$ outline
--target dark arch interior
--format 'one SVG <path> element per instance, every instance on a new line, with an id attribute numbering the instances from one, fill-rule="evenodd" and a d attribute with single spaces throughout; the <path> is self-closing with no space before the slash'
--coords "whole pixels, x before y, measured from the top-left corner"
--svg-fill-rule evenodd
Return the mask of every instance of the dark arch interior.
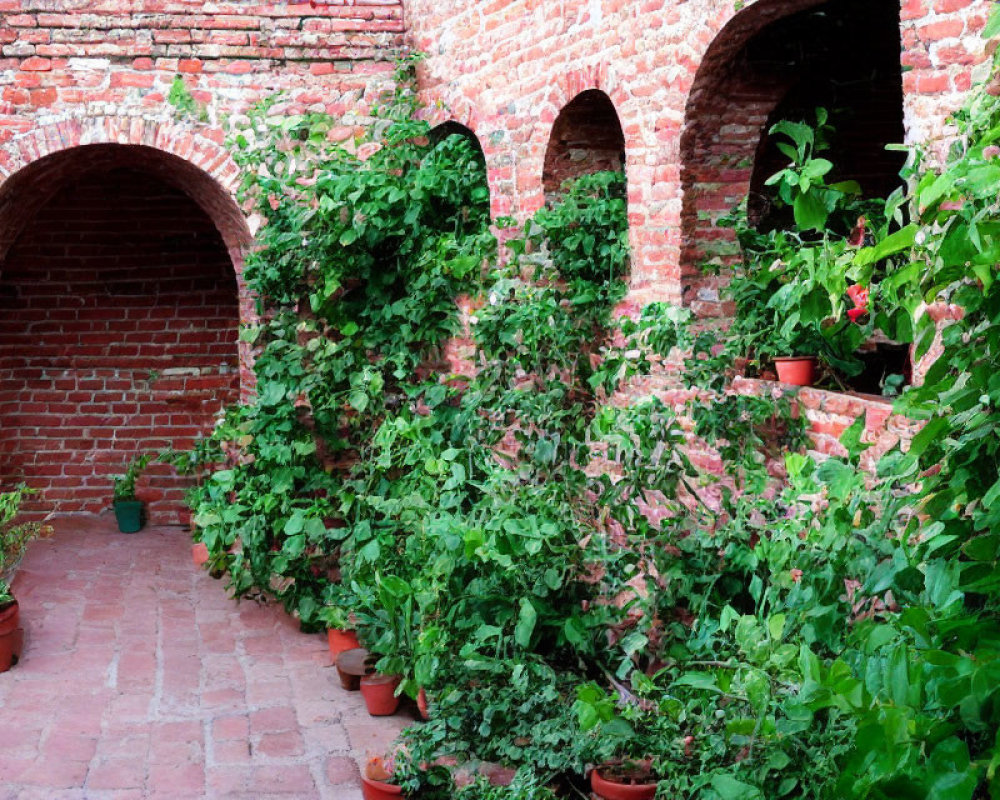
<path id="1" fill-rule="evenodd" d="M 449 120 L 438 125 L 431 129 L 429 136 L 431 144 L 435 146 L 444 140 L 451 136 L 459 136 L 466 140 L 471 144 L 478 154 L 483 165 L 485 166 L 485 155 L 481 144 L 477 135 L 469 128 L 455 121 Z"/>
<path id="2" fill-rule="evenodd" d="M 839 134 L 836 147 L 829 156 L 839 167 L 834 179 L 857 179 L 868 196 L 887 195 L 899 182 L 900 153 L 885 151 L 885 144 L 903 139 L 899 4 L 852 0 L 833 0 L 780 16 L 786 5 L 761 1 L 738 15 L 711 47 L 692 89 L 681 147 L 683 189 L 681 270 L 684 302 L 702 317 L 724 317 L 727 312 L 720 300 L 719 279 L 705 276 L 699 267 L 706 262 L 731 263 L 739 254 L 731 232 L 715 224 L 749 194 L 751 221 L 768 221 L 770 212 L 763 181 L 787 162 L 766 133 L 779 118 L 813 119 L 816 105 L 832 109 Z"/>
<path id="3" fill-rule="evenodd" d="M 609 97 L 601 90 L 593 89 L 582 92 L 566 105 L 555 120 L 546 152 L 542 178 L 543 186 L 547 199 L 554 197 L 565 181 L 598 171 L 611 171 L 624 172 L 625 158 L 624 137 L 617 112 Z"/>
<path id="4" fill-rule="evenodd" d="M 4 185 L 7 215 L 0 236 L 7 238 L 7 252 L 0 252 L 0 485 L 23 481 L 41 490 L 35 508 L 63 512 L 101 512 L 111 505 L 111 476 L 138 453 L 188 447 L 196 436 L 210 428 L 216 413 L 239 396 L 237 333 L 239 316 L 236 276 L 225 240 L 201 204 L 168 180 L 127 157 L 117 164 L 104 150 L 100 159 L 73 159 L 72 150 L 48 165 L 45 182 L 18 181 L 14 188 Z M 155 465 L 139 486 L 154 523 L 182 522 L 184 483 L 164 465 Z"/>
<path id="5" fill-rule="evenodd" d="M 902 91 L 898 5 L 883 3 L 865 3 L 858 0 L 838 0 L 811 11 L 803 12 L 773 24 L 749 42 L 741 56 L 748 70 L 758 73 L 794 72 L 795 82 L 769 115 L 758 146 L 750 187 L 748 209 L 751 221 L 758 224 L 780 224 L 781 220 L 773 218 L 766 179 L 789 161 L 777 148 L 768 133 L 771 126 L 782 119 L 813 122 L 816 107 L 827 108 L 836 131 L 830 150 L 824 155 L 836 165 L 828 180 L 856 180 L 867 197 L 887 197 L 900 183 L 899 173 L 906 157 L 902 152 L 885 150 L 887 144 L 903 142 Z"/>

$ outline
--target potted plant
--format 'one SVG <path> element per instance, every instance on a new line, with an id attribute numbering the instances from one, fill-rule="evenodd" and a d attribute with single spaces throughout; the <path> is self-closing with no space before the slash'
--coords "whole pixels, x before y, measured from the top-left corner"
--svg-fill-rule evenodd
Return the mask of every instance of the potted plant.
<path id="1" fill-rule="evenodd" d="M 47 528 L 35 522 L 15 523 L 24 497 L 35 492 L 21 485 L 12 491 L 0 494 L 0 673 L 8 670 L 19 658 L 23 642 L 23 632 L 19 625 L 19 606 L 11 588 L 11 581 L 30 541 L 48 532 Z"/>
<path id="2" fill-rule="evenodd" d="M 375 757 L 368 761 L 362 773 L 362 792 L 365 800 L 389 800 L 402 797 L 403 790 L 401 786 L 391 783 L 392 777 L 391 764 L 387 765 L 382 758 Z"/>
<path id="3" fill-rule="evenodd" d="M 658 782 L 652 757 L 659 744 L 648 737 L 648 725 L 650 713 L 628 703 L 619 711 L 614 700 L 596 683 L 587 683 L 577 688 L 577 698 L 574 704 L 581 728 L 585 734 L 590 733 L 590 748 L 586 755 L 595 765 L 590 771 L 590 786 L 595 795 L 604 800 L 653 800 L 657 790 Z"/>
<path id="4" fill-rule="evenodd" d="M 142 454 L 128 462 L 123 473 L 113 476 L 113 505 L 116 519 L 120 532 L 127 533 L 134 533 L 140 531 L 144 523 L 143 503 L 135 497 L 135 485 L 141 473 L 146 467 L 152 458 L 151 454 Z"/>
<path id="5" fill-rule="evenodd" d="M 4 581 L 0 581 L 0 672 L 5 672 L 13 665 L 17 663 L 23 643 L 23 632 L 19 625 L 19 606 L 11 591 L 9 585 Z"/>
<path id="6" fill-rule="evenodd" d="M 369 714 L 373 716 L 389 716 L 395 713 L 400 703 L 400 698 L 396 692 L 403 678 L 397 674 L 384 674 L 376 672 L 370 675 L 362 676 L 360 682 L 360 690 Z"/>
<path id="7" fill-rule="evenodd" d="M 374 591 L 359 594 L 360 606 L 357 613 L 360 622 L 370 634 L 371 651 L 381 657 L 376 664 L 376 673 L 361 678 L 361 690 L 370 714 L 380 716 L 393 714 L 399 706 L 403 671 L 412 658 L 412 626 L 414 614 L 413 590 L 408 582 L 397 576 L 376 574 Z"/>
<path id="8" fill-rule="evenodd" d="M 856 323 L 859 313 L 845 313 L 848 281 L 858 247 L 865 242 L 865 219 L 885 216 L 884 202 L 864 200 L 857 182 L 826 183 L 833 164 L 818 154 L 827 149 L 832 130 L 825 109 L 817 109 L 816 125 L 782 120 L 771 128 L 769 134 L 782 139 L 776 145 L 791 161 L 765 182 L 774 188 L 770 216 L 750 223 L 745 204 L 720 224 L 735 228 L 743 256 L 727 291 L 735 310 L 729 336 L 763 375 L 772 363 L 780 380 L 795 385 L 811 385 L 820 360 L 847 376 L 857 375 L 864 365 L 855 354 L 870 332 Z M 862 305 L 852 296 L 856 308 L 867 307 L 867 297 Z"/>
<path id="9" fill-rule="evenodd" d="M 343 652 L 360 647 L 360 643 L 356 632 L 353 628 L 351 615 L 347 608 L 347 600 L 345 587 L 340 583 L 331 583 L 324 587 L 323 598 L 323 606 L 316 611 L 317 620 L 326 627 L 328 642 L 332 663 L 336 665 L 339 655 Z"/>
<path id="10" fill-rule="evenodd" d="M 652 760 L 633 761 L 626 758 L 616 762 L 608 762 L 591 770 L 590 783 L 592 791 L 602 800 L 653 800 L 656 794 L 658 782 L 652 772 Z"/>

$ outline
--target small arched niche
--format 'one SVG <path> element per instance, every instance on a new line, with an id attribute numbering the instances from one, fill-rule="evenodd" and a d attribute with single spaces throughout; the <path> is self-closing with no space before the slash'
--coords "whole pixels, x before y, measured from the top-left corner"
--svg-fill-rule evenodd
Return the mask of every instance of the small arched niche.
<path id="1" fill-rule="evenodd" d="M 553 125 L 545 156 L 542 178 L 544 194 L 549 202 L 558 195 L 564 182 L 599 171 L 625 172 L 625 141 L 619 117 L 612 101 L 602 90 L 590 89 L 579 94 L 562 109 Z"/>

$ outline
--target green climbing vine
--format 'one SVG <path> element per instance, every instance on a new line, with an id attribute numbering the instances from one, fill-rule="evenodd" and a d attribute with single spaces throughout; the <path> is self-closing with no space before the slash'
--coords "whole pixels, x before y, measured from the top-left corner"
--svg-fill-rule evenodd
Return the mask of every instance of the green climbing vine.
<path id="1" fill-rule="evenodd" d="M 840 318 L 849 286 L 864 287 L 854 314 L 926 351 L 937 341 L 943 351 L 922 387 L 905 391 L 897 408 L 924 425 L 908 447 L 893 449 L 868 471 L 863 419 L 843 434 L 844 456 L 815 459 L 794 396 L 759 398 L 731 392 L 721 358 L 741 344 L 691 326 L 684 310 L 653 304 L 634 319 L 615 315 L 629 271 L 624 176 L 599 172 L 565 187 L 561 199 L 522 224 L 491 220 L 482 155 L 461 136 L 432 137 L 401 74 L 362 136 L 343 145 L 329 141 L 334 121 L 319 115 L 283 117 L 265 100 L 232 136 L 234 154 L 245 171 L 244 194 L 267 220 L 245 274 L 259 301 L 261 323 L 243 334 L 256 350 L 256 396 L 232 410 L 193 456 L 209 470 L 192 497 L 198 534 L 238 595 L 276 597 L 308 627 L 352 627 L 409 694 L 422 687 L 431 695 L 431 720 L 408 730 L 393 776 L 414 797 L 542 798 L 580 796 L 587 764 L 645 772 L 658 781 L 658 797 L 740 800 L 783 798 L 927 798 L 959 800 L 1000 796 L 997 539 L 998 317 L 1000 100 L 980 91 L 957 117 L 962 135 L 942 169 L 911 159 L 909 188 L 872 209 L 866 237 L 849 242 L 852 187 L 826 187 L 823 165 L 811 168 L 820 205 L 801 202 L 793 235 L 776 232 L 756 250 L 804 243 L 822 284 L 810 332 L 824 338 L 832 363 L 848 364 L 857 330 Z M 487 760 L 517 769 L 511 785 L 455 787 L 449 764 Z M 630 385 L 665 359 L 684 364 L 671 386 L 692 398 L 684 408 Z M 790 128 L 792 174 L 818 159 L 805 128 Z M 942 331 L 921 305 L 947 308 L 954 321 Z M 737 280 L 747 311 L 756 296 Z M 505 227 L 501 249 L 490 223 Z"/>

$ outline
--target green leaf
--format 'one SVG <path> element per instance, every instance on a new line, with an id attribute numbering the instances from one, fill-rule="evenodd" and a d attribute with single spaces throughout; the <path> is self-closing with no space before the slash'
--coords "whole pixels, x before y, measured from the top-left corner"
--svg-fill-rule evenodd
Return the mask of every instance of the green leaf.
<path id="1" fill-rule="evenodd" d="M 303 530 L 305 521 L 304 514 L 301 510 L 297 510 L 293 514 L 286 522 L 283 530 L 286 535 L 291 536 L 299 533 Z"/>
<path id="2" fill-rule="evenodd" d="M 778 613 L 769 617 L 767 621 L 768 632 L 772 641 L 777 642 L 781 641 L 783 634 L 787 615 Z"/>
<path id="3" fill-rule="evenodd" d="M 296 534 L 287 538 L 282 547 L 282 552 L 286 555 L 293 558 L 301 556 L 305 550 L 306 540 L 304 534 Z"/>
<path id="4" fill-rule="evenodd" d="M 348 400 L 350 406 L 355 409 L 358 413 L 363 413 L 367 407 L 370 400 L 364 390 L 356 389 L 350 392 Z"/>
<path id="5" fill-rule="evenodd" d="M 528 649 L 537 621 L 537 612 L 530 600 L 526 598 L 521 598 L 520 603 L 520 609 L 518 617 L 518 621 L 515 627 L 515 641 L 523 648 Z"/>
<path id="6" fill-rule="evenodd" d="M 711 783 L 712 788 L 719 794 L 720 800 L 764 800 L 762 793 L 755 787 L 727 775 L 721 774 L 713 776 Z"/>
<path id="7" fill-rule="evenodd" d="M 988 21 L 982 32 L 982 36 L 987 39 L 992 38 L 1000 34 L 1000 6 L 995 5 L 991 11 Z"/>
<path id="8" fill-rule="evenodd" d="M 824 227 L 829 216 L 829 212 L 818 191 L 799 194 L 795 199 L 793 205 L 793 211 L 796 225 L 804 231 L 815 230 L 820 230 Z"/>
<path id="9" fill-rule="evenodd" d="M 861 248 L 854 259 L 854 264 L 858 266 L 866 266 L 877 262 L 889 256 L 912 247 L 919 228 L 916 224 L 912 223 L 890 235 L 873 247 Z"/>

